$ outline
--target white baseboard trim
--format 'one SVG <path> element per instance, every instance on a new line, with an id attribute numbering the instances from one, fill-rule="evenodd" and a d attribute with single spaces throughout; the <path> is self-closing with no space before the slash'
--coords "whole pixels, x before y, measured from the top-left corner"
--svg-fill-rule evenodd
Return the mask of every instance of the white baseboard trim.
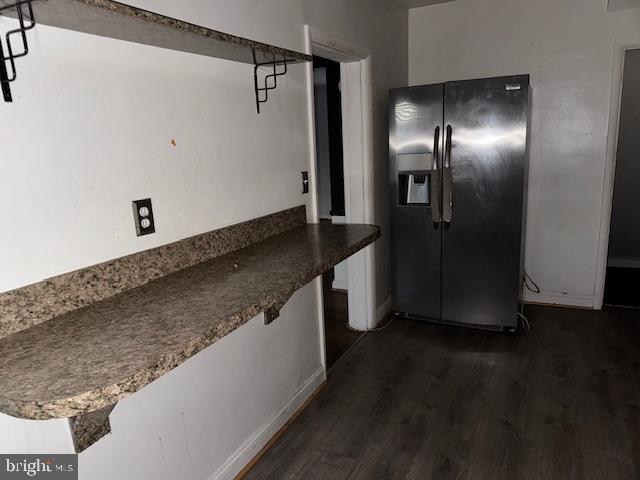
<path id="1" fill-rule="evenodd" d="M 321 367 L 302 385 L 294 392 L 290 399 L 275 412 L 260 426 L 252 434 L 225 462 L 210 478 L 214 480 L 233 480 L 238 473 L 247 465 L 287 422 L 292 416 L 325 380 L 324 367 Z"/>
<path id="2" fill-rule="evenodd" d="M 332 289 L 337 290 L 342 290 L 347 291 L 348 289 L 348 282 L 335 278 L 334 279 L 332 283 Z"/>
<path id="3" fill-rule="evenodd" d="M 540 294 L 535 294 L 531 292 L 527 292 L 525 296 L 525 302 L 530 303 L 534 303 L 555 305 L 575 307 L 586 308 L 594 308 L 594 297 L 590 295 L 586 296 L 568 294 L 564 294 L 560 292 L 544 292 Z"/>
<path id="4" fill-rule="evenodd" d="M 389 296 L 376 308 L 376 322 L 378 326 L 381 323 L 391 311 L 391 307 L 392 301 L 391 296 Z"/>

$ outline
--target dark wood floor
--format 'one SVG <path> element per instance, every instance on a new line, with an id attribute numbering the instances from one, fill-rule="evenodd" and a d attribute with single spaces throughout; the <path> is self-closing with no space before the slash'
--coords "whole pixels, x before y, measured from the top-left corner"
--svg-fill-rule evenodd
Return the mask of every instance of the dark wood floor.
<path id="1" fill-rule="evenodd" d="M 323 278 L 323 297 L 326 351 L 327 368 L 330 369 L 334 366 L 340 357 L 345 354 L 348 350 L 364 333 L 348 329 L 348 295 L 346 291 L 334 290 L 331 287 L 333 279 L 333 271 L 328 271 Z"/>
<path id="2" fill-rule="evenodd" d="M 247 475 L 246 479 L 378 479 L 567 480 L 574 479 L 615 480 L 640 479 L 640 316 L 638 311 L 617 309 L 601 312 L 531 306 L 526 311 L 534 330 L 514 336 L 434 325 L 399 319 L 386 330 L 366 335 L 335 368 L 326 387 Z"/>

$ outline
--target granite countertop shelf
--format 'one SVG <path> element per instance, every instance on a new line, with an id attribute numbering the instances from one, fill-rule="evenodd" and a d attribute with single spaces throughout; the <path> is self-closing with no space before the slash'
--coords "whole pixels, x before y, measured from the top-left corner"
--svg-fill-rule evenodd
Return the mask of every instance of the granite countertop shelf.
<path id="1" fill-rule="evenodd" d="M 286 60 L 290 63 L 312 61 L 312 56 L 214 30 L 114 1 L 108 0 L 31 0 L 36 23 L 86 33 L 169 49 L 251 64 Z M 0 7 L 9 8 L 16 0 L 0 0 Z M 5 14 L 12 16 L 16 15 L 15 9 L 6 9 Z"/>
<path id="2" fill-rule="evenodd" d="M 218 31 L 111 0 L 0 0 L 0 14 L 18 18 L 21 22 L 14 35 L 22 38 L 21 51 L 28 52 L 28 32 L 36 23 L 65 29 L 152 46 L 255 65 L 253 69 L 254 91 L 257 113 L 261 110 L 260 105 L 268 101 L 269 91 L 276 88 L 278 78 L 287 73 L 289 64 L 312 61 L 312 56 Z M 2 83 L 2 94 L 5 101 L 12 102 L 12 96 L 9 82 L 13 80 L 7 74 L 3 60 L 0 64 L 0 79 Z M 24 54 L 11 54 L 11 49 L 6 59 L 11 65 L 11 71 L 15 72 L 15 61 Z M 7 34 L 7 41 L 11 45 L 10 38 Z M 0 44 L 0 58 L 3 51 Z M 34 15 L 29 14 L 31 7 Z"/>
<path id="3" fill-rule="evenodd" d="M 0 339 L 0 411 L 19 418 L 40 419 L 73 417 L 80 418 L 93 412 L 106 419 L 114 404 L 135 392 L 263 312 L 271 320 L 295 291 L 338 263 L 377 239 L 380 234 L 379 227 L 367 225 L 302 224 L 294 226 L 267 238 L 155 279 L 136 287 L 9 334 Z M 15 300 L 27 294 L 20 293 L 6 300 Z M 296 211 L 298 216 L 305 215 L 302 207 Z M 252 224 L 239 225 L 247 231 Z"/>

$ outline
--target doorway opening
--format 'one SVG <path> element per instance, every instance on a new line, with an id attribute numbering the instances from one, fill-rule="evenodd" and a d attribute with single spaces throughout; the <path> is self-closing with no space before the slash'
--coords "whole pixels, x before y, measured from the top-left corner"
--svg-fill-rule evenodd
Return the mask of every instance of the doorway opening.
<path id="1" fill-rule="evenodd" d="M 621 96 L 613 193 L 604 296 L 604 305 L 610 305 L 640 308 L 640 296 L 636 290 L 640 282 L 640 137 L 637 130 L 640 123 L 640 49 L 628 49 L 624 55 L 622 90 Z"/>
<path id="2" fill-rule="evenodd" d="M 310 25 L 305 25 L 306 53 L 334 62 L 339 65 L 339 83 L 341 123 L 343 167 L 344 199 L 344 217 L 347 224 L 360 223 L 375 224 L 373 153 L 372 83 L 370 54 L 368 50 Z M 375 273 L 375 245 L 370 245 L 347 259 L 346 290 L 348 328 L 362 333 L 376 327 L 380 319 L 386 316 L 388 301 L 383 302 L 381 306 L 377 304 Z M 320 204 L 317 179 L 316 154 L 314 79 L 313 65 L 311 61 L 307 65 L 307 95 L 310 131 L 309 139 L 310 153 L 310 221 L 320 222 Z M 324 296 L 323 281 L 321 277 L 315 281 L 317 306 L 319 313 L 320 344 L 321 360 L 326 372 L 327 366 L 327 343 L 325 339 Z M 334 274 L 331 285 L 339 275 Z"/>
<path id="3" fill-rule="evenodd" d="M 316 171 L 315 171 L 318 215 L 320 223 L 346 224 L 344 172 L 341 80 L 340 63 L 318 56 L 313 56 L 313 80 L 315 120 Z M 348 262 L 344 261 L 323 275 L 323 305 L 327 368 L 330 369 L 337 361 L 364 333 L 349 328 L 348 287 Z"/>

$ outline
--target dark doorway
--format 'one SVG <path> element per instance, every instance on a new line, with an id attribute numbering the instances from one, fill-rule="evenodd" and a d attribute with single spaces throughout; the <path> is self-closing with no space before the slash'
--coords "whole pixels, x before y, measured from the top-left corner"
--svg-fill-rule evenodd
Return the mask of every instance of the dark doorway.
<path id="1" fill-rule="evenodd" d="M 340 85 L 340 63 L 314 56 L 313 60 L 314 78 L 314 94 L 316 142 L 316 159 L 317 169 L 316 173 L 318 197 L 318 211 L 321 222 L 345 223 L 345 206 L 342 125 L 342 111 Z M 348 302 L 347 279 L 348 273 L 346 263 L 342 262 L 323 276 L 323 291 L 327 369 L 331 368 L 337 361 L 356 341 L 363 333 L 351 330 L 348 326 Z"/>
<path id="2" fill-rule="evenodd" d="M 342 119 L 340 81 L 340 63 L 316 56 L 313 56 L 316 123 L 316 147 L 318 183 L 321 218 L 329 218 L 333 216 L 345 216 L 344 176 L 342 132 Z"/>
<path id="3" fill-rule="evenodd" d="M 616 162 L 616 166 L 607 269 L 604 298 L 604 304 L 634 307 L 640 307 L 640 295 L 637 290 L 640 283 L 640 49 L 626 51 L 625 56 L 621 106 Z"/>

